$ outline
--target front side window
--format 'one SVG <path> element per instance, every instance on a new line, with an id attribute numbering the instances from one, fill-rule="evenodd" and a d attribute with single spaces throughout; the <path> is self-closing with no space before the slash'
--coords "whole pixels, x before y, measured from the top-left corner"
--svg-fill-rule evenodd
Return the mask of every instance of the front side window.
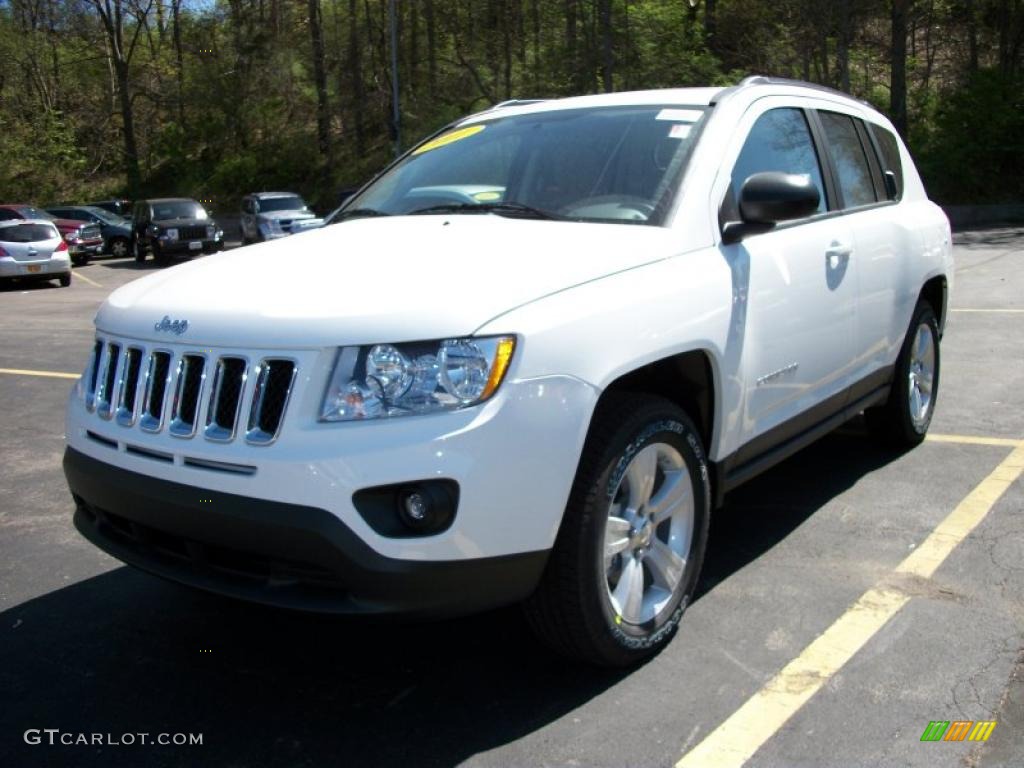
<path id="1" fill-rule="evenodd" d="M 737 205 L 742 184 L 753 174 L 765 172 L 781 172 L 809 177 L 819 191 L 819 213 L 826 211 L 827 202 L 820 165 L 806 118 L 802 110 L 795 108 L 779 108 L 767 111 L 757 119 L 746 140 L 732 171 L 730 195 L 726 203 L 727 220 L 739 220 Z"/>
<path id="2" fill-rule="evenodd" d="M 543 112 L 497 118 L 454 129 L 424 143 L 331 217 L 334 222 L 353 215 L 486 212 L 585 221 L 661 225 L 670 207 L 706 109 L 697 107 L 620 106 Z"/>
<path id="3" fill-rule="evenodd" d="M 824 129 L 829 153 L 838 176 L 837 181 L 841 191 L 845 208 L 852 208 L 877 202 L 876 192 L 872 179 L 867 157 L 856 128 L 853 118 L 846 115 L 829 112 L 818 112 Z"/>

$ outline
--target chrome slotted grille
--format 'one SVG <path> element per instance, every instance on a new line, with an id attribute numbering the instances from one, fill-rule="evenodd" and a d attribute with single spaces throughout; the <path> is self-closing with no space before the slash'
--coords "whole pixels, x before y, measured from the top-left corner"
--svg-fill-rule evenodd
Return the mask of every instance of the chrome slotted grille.
<path id="1" fill-rule="evenodd" d="M 256 444 L 267 444 L 275 440 L 292 387 L 296 371 L 294 361 L 282 359 L 265 359 L 261 362 L 257 376 L 252 404 L 249 416 L 246 441 Z"/>
<path id="2" fill-rule="evenodd" d="M 257 358 L 250 377 L 250 360 L 236 354 L 214 355 L 210 350 L 175 352 L 168 349 L 148 349 L 143 346 L 99 339 L 95 343 L 86 376 L 84 392 L 87 409 L 125 428 L 137 428 L 150 434 L 165 431 L 176 438 L 191 439 L 200 434 L 208 441 L 227 443 L 241 438 L 253 445 L 268 445 L 277 439 L 296 377 L 297 367 L 295 360 L 276 357 Z"/>

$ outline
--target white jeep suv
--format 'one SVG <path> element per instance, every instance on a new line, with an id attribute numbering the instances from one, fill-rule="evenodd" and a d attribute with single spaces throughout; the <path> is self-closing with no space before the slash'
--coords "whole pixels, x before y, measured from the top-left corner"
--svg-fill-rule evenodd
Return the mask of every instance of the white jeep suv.
<path id="1" fill-rule="evenodd" d="M 922 441 L 933 413 L 939 378 L 939 345 L 953 272 L 949 221 L 927 197 L 906 148 L 881 113 L 838 92 L 791 82 L 752 77 L 736 87 L 666 90 L 504 104 L 459 121 L 409 151 L 357 194 L 323 229 L 174 267 L 119 288 L 100 308 L 92 357 L 68 404 L 65 468 L 82 534 L 115 557 L 158 575 L 216 592 L 281 606 L 359 614 L 449 615 L 520 601 L 540 636 L 565 653 L 608 666 L 635 663 L 667 643 L 696 589 L 712 514 L 725 493 L 864 410 L 874 433 L 906 446 Z"/>

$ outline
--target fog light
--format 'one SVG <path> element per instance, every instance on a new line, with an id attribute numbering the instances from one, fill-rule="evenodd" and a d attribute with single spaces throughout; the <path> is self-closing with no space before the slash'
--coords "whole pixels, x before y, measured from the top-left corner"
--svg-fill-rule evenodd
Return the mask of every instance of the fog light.
<path id="1" fill-rule="evenodd" d="M 413 521 L 418 523 L 425 520 L 429 511 L 429 504 L 422 494 L 417 491 L 407 494 L 403 500 L 403 505 L 406 516 Z"/>
<path id="2" fill-rule="evenodd" d="M 459 487 L 455 481 L 448 479 L 431 479 L 362 489 L 354 493 L 352 498 L 355 508 L 367 524 L 378 534 L 393 538 L 403 538 L 436 535 L 450 528 L 456 515 L 459 501 Z"/>

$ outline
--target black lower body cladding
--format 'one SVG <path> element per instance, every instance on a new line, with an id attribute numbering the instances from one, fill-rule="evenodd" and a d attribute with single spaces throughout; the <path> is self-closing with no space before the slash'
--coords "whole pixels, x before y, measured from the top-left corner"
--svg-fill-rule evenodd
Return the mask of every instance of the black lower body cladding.
<path id="1" fill-rule="evenodd" d="M 334 515 L 323 509 L 247 497 L 155 478 L 110 465 L 68 447 L 64 457 L 64 472 L 76 503 L 75 524 L 84 537 L 108 553 L 133 566 L 174 581 L 229 596 L 281 607 L 333 613 L 373 615 L 444 616 L 470 613 L 523 600 L 535 589 L 549 554 L 545 551 L 457 561 L 414 561 L 386 558 L 372 549 Z"/>

